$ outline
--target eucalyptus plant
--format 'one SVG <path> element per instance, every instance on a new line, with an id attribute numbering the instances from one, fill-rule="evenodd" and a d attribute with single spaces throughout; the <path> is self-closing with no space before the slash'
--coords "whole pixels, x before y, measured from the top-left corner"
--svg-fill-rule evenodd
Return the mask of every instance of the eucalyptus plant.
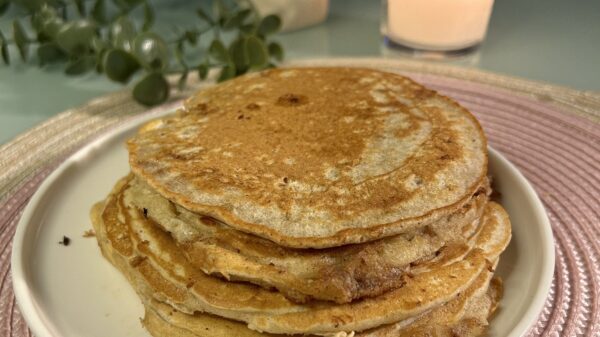
<path id="1" fill-rule="evenodd" d="M 249 1 L 236 1 L 214 0 L 211 12 L 200 8 L 196 11 L 197 19 L 190 28 L 178 28 L 174 38 L 168 38 L 153 30 L 155 11 L 149 0 L 96 0 L 89 2 L 81 0 L 0 0 L 0 17 L 11 5 L 22 6 L 29 14 L 27 18 L 15 19 L 12 23 L 12 36 L 0 31 L 0 54 L 4 64 L 11 65 L 9 48 L 16 48 L 23 62 L 30 62 L 30 51 L 35 50 L 40 66 L 56 63 L 64 65 L 66 75 L 80 75 L 93 71 L 104 74 L 112 80 L 126 85 L 136 73 L 143 72 L 133 87 L 133 96 L 136 101 L 149 106 L 162 103 L 169 97 L 170 85 L 166 77 L 171 74 L 179 74 L 178 88 L 184 89 L 190 72 L 197 71 L 200 78 L 205 79 L 211 67 L 220 69 L 219 82 L 245 73 L 274 66 L 283 59 L 283 50 L 280 44 L 269 41 L 269 37 L 278 31 L 281 25 L 279 17 L 272 15 L 261 17 Z M 207 47 L 193 59 L 186 57 L 186 48 L 196 48 L 202 38 Z M 138 24 L 131 18 L 136 15 L 143 19 Z M 223 37 L 224 33 L 231 37 L 227 43 Z"/>

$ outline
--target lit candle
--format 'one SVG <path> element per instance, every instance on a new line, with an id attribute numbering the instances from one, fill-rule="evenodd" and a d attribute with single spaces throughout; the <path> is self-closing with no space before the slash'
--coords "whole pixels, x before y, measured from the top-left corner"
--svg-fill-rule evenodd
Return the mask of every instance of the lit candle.
<path id="1" fill-rule="evenodd" d="M 387 25 L 386 36 L 394 42 L 406 46 L 419 49 L 444 51 L 464 49 L 478 44 L 484 39 L 494 0 L 387 0 Z"/>

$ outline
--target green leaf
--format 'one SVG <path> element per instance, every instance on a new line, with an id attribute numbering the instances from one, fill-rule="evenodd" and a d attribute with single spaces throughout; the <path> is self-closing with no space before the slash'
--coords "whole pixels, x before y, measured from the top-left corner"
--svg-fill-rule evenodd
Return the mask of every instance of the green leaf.
<path id="1" fill-rule="evenodd" d="M 120 9 L 121 13 L 122 14 L 126 14 L 130 12 L 130 11 L 134 9 L 141 4 L 144 0 L 113 0 L 113 3 Z"/>
<path id="2" fill-rule="evenodd" d="M 95 36 L 91 39 L 90 44 L 91 48 L 97 53 L 99 53 L 109 47 L 108 43 L 97 36 Z"/>
<path id="3" fill-rule="evenodd" d="M 223 0 L 214 0 L 212 4 L 213 6 L 213 12 L 215 17 L 216 17 L 219 24 L 221 26 L 223 25 L 226 19 L 226 18 L 230 16 L 230 11 L 225 4 Z"/>
<path id="4" fill-rule="evenodd" d="M 275 42 L 271 42 L 268 46 L 268 51 L 271 57 L 279 62 L 281 62 L 282 61 L 284 57 L 284 53 L 283 48 L 279 43 Z"/>
<path id="5" fill-rule="evenodd" d="M 270 15 L 263 17 L 259 24 L 258 29 L 257 31 L 259 35 L 266 36 L 275 33 L 280 29 L 281 25 L 281 19 L 276 15 Z"/>
<path id="6" fill-rule="evenodd" d="M 56 11 L 53 7 L 49 7 L 48 5 L 43 5 L 39 10 L 34 13 L 33 12 L 32 20 L 32 24 L 35 29 L 40 29 L 43 25 L 43 23 L 47 21 L 58 17 L 58 15 Z"/>
<path id="7" fill-rule="evenodd" d="M 30 13 L 32 13 L 39 10 L 40 8 L 46 4 L 47 0 L 21 0 L 23 1 L 18 1 L 18 4 L 23 6 Z"/>
<path id="8" fill-rule="evenodd" d="M 239 29 L 242 32 L 248 34 L 254 34 L 255 30 L 256 32 L 257 27 L 255 23 L 248 23 L 250 24 L 245 24 L 240 26 Z"/>
<path id="9" fill-rule="evenodd" d="M 192 45 L 196 45 L 198 39 L 199 33 L 195 31 L 186 31 L 184 37 L 185 35 L 185 40 L 189 42 Z"/>
<path id="10" fill-rule="evenodd" d="M 168 66 L 169 60 L 169 50 L 167 44 L 160 36 L 155 33 L 149 32 L 144 32 L 136 37 L 134 41 L 134 52 L 140 62 L 145 68 L 154 70 L 163 69 Z"/>
<path id="11" fill-rule="evenodd" d="M 42 43 L 47 42 L 52 40 L 51 38 L 47 36 L 43 33 L 39 32 L 36 37 L 38 43 Z"/>
<path id="12" fill-rule="evenodd" d="M 219 62 L 224 63 L 229 63 L 230 59 L 227 51 L 224 45 L 220 40 L 216 39 L 214 40 L 213 40 L 209 48 L 209 55 L 214 59 Z"/>
<path id="13" fill-rule="evenodd" d="M 70 62 L 64 72 L 68 75 L 80 75 L 88 72 L 92 70 L 96 63 L 96 59 L 94 55 L 86 55 Z"/>
<path id="14" fill-rule="evenodd" d="M 142 29 L 143 31 L 147 31 L 151 28 L 154 23 L 155 19 L 155 16 L 153 8 L 149 5 L 148 1 L 144 1 L 144 17 Z"/>
<path id="15" fill-rule="evenodd" d="M 229 30 L 233 29 L 242 25 L 247 18 L 252 12 L 250 9 L 244 9 L 236 13 L 231 17 L 230 17 L 224 22 L 223 27 L 224 30 Z"/>
<path id="16" fill-rule="evenodd" d="M 188 71 L 187 70 L 183 72 L 178 81 L 178 88 L 181 92 L 182 91 L 185 89 L 187 82 L 188 75 Z"/>
<path id="17" fill-rule="evenodd" d="M 114 47 L 127 51 L 132 51 L 133 47 L 133 42 L 137 35 L 135 27 L 129 18 L 121 15 L 110 27 L 110 38 Z"/>
<path id="18" fill-rule="evenodd" d="M 8 50 L 8 44 L 5 37 L 1 31 L 0 32 L 0 53 L 2 57 L 3 61 L 6 65 L 10 65 L 10 58 Z"/>
<path id="19" fill-rule="evenodd" d="M 203 9 L 199 8 L 196 12 L 199 17 L 203 20 L 210 24 L 210 25 L 214 25 L 215 22 L 214 21 Z"/>
<path id="20" fill-rule="evenodd" d="M 10 5 L 10 1 L 8 0 L 0 0 L 0 16 L 2 15 L 6 12 Z"/>
<path id="21" fill-rule="evenodd" d="M 218 79 L 218 82 L 222 82 L 232 78 L 236 76 L 236 70 L 234 65 L 232 64 L 228 64 L 221 69 L 221 71 L 220 75 Z"/>
<path id="22" fill-rule="evenodd" d="M 61 14 L 62 19 L 66 21 L 68 18 L 68 14 L 67 7 L 65 6 L 60 7 L 59 5 L 59 9 Z"/>
<path id="23" fill-rule="evenodd" d="M 260 39 L 255 36 L 249 36 L 246 43 L 246 47 L 248 55 L 250 67 L 256 69 L 264 67 L 268 62 L 269 58 L 269 54 L 267 49 L 263 40 Z"/>
<path id="24" fill-rule="evenodd" d="M 9 56 L 7 44 L 4 44 L 0 46 L 0 49 L 2 56 L 3 61 L 6 65 L 10 65 L 10 58 Z"/>
<path id="25" fill-rule="evenodd" d="M 13 35 L 15 43 L 18 49 L 22 60 L 27 61 L 28 56 L 29 40 L 22 25 L 18 20 L 13 20 Z"/>
<path id="26" fill-rule="evenodd" d="M 84 19 L 81 20 L 73 21 L 63 25 L 56 35 L 56 41 L 61 48 L 68 54 L 79 54 L 87 51 L 90 46 L 92 39 L 96 36 L 96 26 L 94 22 Z"/>
<path id="27" fill-rule="evenodd" d="M 169 84 L 161 73 L 152 72 L 140 80 L 135 86 L 133 90 L 133 95 L 136 101 L 144 105 L 151 106 L 165 102 L 169 96 Z"/>
<path id="28" fill-rule="evenodd" d="M 250 63 L 247 47 L 247 42 L 248 38 L 243 37 L 239 37 L 239 38 L 233 41 L 229 48 L 230 59 L 232 60 L 238 73 L 242 73 L 246 71 Z"/>
<path id="29" fill-rule="evenodd" d="M 186 72 L 188 70 L 188 66 L 186 62 L 185 63 L 184 52 L 184 42 L 185 41 L 181 40 L 177 43 L 175 50 L 175 57 L 177 61 L 182 67 Z"/>
<path id="30" fill-rule="evenodd" d="M 60 30 L 63 26 L 64 25 L 64 21 L 60 18 L 56 17 L 56 18 L 46 21 L 41 31 L 42 34 L 50 38 L 55 38 Z"/>
<path id="31" fill-rule="evenodd" d="M 46 42 L 42 44 L 37 48 L 37 53 L 40 64 L 41 65 L 52 63 L 65 59 L 66 55 L 65 54 L 60 47 L 53 42 Z"/>
<path id="32" fill-rule="evenodd" d="M 96 0 L 93 6 L 90 14 L 93 19 L 98 23 L 103 25 L 104 24 L 108 23 L 109 19 L 108 18 L 107 12 L 107 8 L 105 0 Z"/>
<path id="33" fill-rule="evenodd" d="M 209 68 L 208 64 L 204 63 L 206 64 L 200 64 L 198 67 L 198 74 L 199 78 L 203 80 L 207 78 L 208 74 Z"/>
<path id="34" fill-rule="evenodd" d="M 33 13 L 31 22 L 33 27 L 43 39 L 45 38 L 54 39 L 59 31 L 62 27 L 64 25 L 64 21 L 59 17 L 55 9 L 46 5 L 43 5 L 38 12 Z"/>
<path id="35" fill-rule="evenodd" d="M 97 53 L 96 56 L 96 69 L 97 73 L 103 73 L 104 71 L 104 62 L 105 56 L 108 52 L 110 50 L 104 49 L 103 49 Z"/>
<path id="36" fill-rule="evenodd" d="M 80 16 L 85 16 L 86 14 L 84 0 L 72 0 L 75 5 Z"/>
<path id="37" fill-rule="evenodd" d="M 118 49 L 112 49 L 105 53 L 102 67 L 104 71 L 111 80 L 123 83 L 127 83 L 132 75 L 140 69 L 140 65 L 133 55 L 125 51 Z"/>

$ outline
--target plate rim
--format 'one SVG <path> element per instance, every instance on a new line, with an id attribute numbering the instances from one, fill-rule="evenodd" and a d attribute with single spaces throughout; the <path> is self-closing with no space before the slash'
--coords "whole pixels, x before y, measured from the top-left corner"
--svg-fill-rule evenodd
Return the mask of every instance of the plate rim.
<path id="1" fill-rule="evenodd" d="M 47 191 L 71 164 L 79 158 L 84 158 L 88 153 L 110 141 L 114 137 L 130 129 L 141 126 L 142 123 L 166 114 L 174 112 L 176 108 L 169 105 L 161 109 L 154 109 L 147 113 L 132 118 L 112 129 L 100 134 L 94 139 L 63 159 L 61 163 L 45 178 L 27 203 L 17 225 L 12 241 L 11 257 L 10 259 L 13 290 L 16 302 L 28 327 L 32 331 L 34 336 L 41 337 L 52 337 L 59 336 L 51 331 L 39 314 L 36 301 L 29 289 L 31 284 L 27 284 L 27 273 L 25 269 L 23 249 L 27 232 L 41 200 Z"/>
<path id="2" fill-rule="evenodd" d="M 555 243 L 552 229 L 546 208 L 528 179 L 522 174 L 518 168 L 501 153 L 488 145 L 488 152 L 492 153 L 499 158 L 501 163 L 506 166 L 513 172 L 519 183 L 524 189 L 527 198 L 533 201 L 536 206 L 533 210 L 536 218 L 542 225 L 542 256 L 544 261 L 541 266 L 540 280 L 539 285 L 534 293 L 532 302 L 518 323 L 511 331 L 507 337 L 522 337 L 533 327 L 537 319 L 542 312 L 551 288 L 555 267 Z"/>
<path id="3" fill-rule="evenodd" d="M 45 178 L 26 205 L 17 225 L 12 242 L 11 259 L 10 257 L 13 290 L 17 304 L 28 327 L 36 337 L 50 337 L 57 336 L 44 321 L 39 314 L 37 302 L 29 289 L 27 273 L 25 269 L 23 246 L 24 248 L 27 233 L 32 225 L 32 220 L 41 200 L 47 191 L 71 164 L 112 139 L 129 130 L 159 116 L 165 115 L 174 111 L 173 104 L 160 109 L 154 109 L 150 112 L 134 117 L 111 130 L 105 132 L 83 146 L 67 157 Z M 540 281 L 533 295 L 533 299 L 522 317 L 510 332 L 509 337 L 521 337 L 531 328 L 542 311 L 551 287 L 555 266 L 555 245 L 551 225 L 544 205 L 531 184 L 512 162 L 488 144 L 487 151 L 497 157 L 502 165 L 506 166 L 513 174 L 524 189 L 525 195 L 535 205 L 533 212 L 542 231 L 541 243 L 543 260 L 541 266 Z"/>

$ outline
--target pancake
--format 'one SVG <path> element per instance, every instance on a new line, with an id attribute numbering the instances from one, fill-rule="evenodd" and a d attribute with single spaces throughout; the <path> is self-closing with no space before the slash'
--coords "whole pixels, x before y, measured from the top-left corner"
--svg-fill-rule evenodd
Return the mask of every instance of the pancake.
<path id="1" fill-rule="evenodd" d="M 162 228 L 171 233 L 190 263 L 206 273 L 223 276 L 229 280 L 246 281 L 268 288 L 275 288 L 296 302 L 305 302 L 311 299 L 327 300 L 339 303 L 347 303 L 359 298 L 376 296 L 403 284 L 402 274 L 410 271 L 412 262 L 429 260 L 443 247 L 449 243 L 453 245 L 463 244 L 475 231 L 486 202 L 489 189 L 487 183 L 467 205 L 440 224 L 367 243 L 324 249 L 295 249 L 282 247 L 268 240 L 239 231 L 206 217 L 201 217 L 169 201 L 135 178 L 124 191 L 124 203 L 129 207 L 135 207 Z"/>
<path id="2" fill-rule="evenodd" d="M 229 282 L 208 276 L 189 265 L 169 235 L 147 220 L 136 210 L 128 209 L 126 213 L 119 213 L 119 209 L 124 209 L 119 194 L 127 183 L 126 179 L 119 183 L 105 205 L 94 207 L 94 222 L 101 247 L 109 248 L 126 246 L 134 248 L 129 250 L 104 251 L 105 255 L 125 273 L 138 284 L 137 288 L 146 290 L 157 299 L 166 302 L 184 312 L 205 311 L 225 317 L 249 322 L 253 319 L 294 312 L 314 310 L 316 305 L 325 309 L 333 306 L 323 303 L 297 305 L 284 299 L 281 294 L 246 284 Z M 460 261 L 446 269 L 440 268 L 435 272 L 412 279 L 397 293 L 391 292 L 387 293 L 387 298 L 380 297 L 372 299 L 373 305 L 380 307 L 382 303 L 393 301 L 399 315 L 408 315 L 417 310 L 425 310 L 441 301 L 448 299 L 468 285 L 479 270 L 483 269 L 483 260 L 479 257 L 474 257 L 474 261 Z M 411 289 L 426 281 L 427 277 L 449 277 L 449 273 L 454 270 L 465 271 L 456 279 L 447 279 L 448 283 L 434 296 L 433 292 L 418 305 L 414 304 L 414 296 L 405 296 L 415 292 Z M 366 313 L 358 323 L 365 325 L 376 312 Z M 349 306 L 346 310 L 358 310 Z M 98 217 L 100 208 L 104 209 Z M 122 243 L 129 240 L 127 246 Z M 396 297 L 403 297 L 400 302 Z M 127 266 L 135 267 L 130 270 Z"/>
<path id="3" fill-rule="evenodd" d="M 487 172 L 486 138 L 476 119 L 457 103 L 402 76 L 368 69 L 348 68 L 301 68 L 297 69 L 277 69 L 246 75 L 201 91 L 187 101 L 184 109 L 177 114 L 148 124 L 128 142 L 129 160 L 132 172 L 167 199 L 195 213 L 213 218 L 238 230 L 268 239 L 281 246 L 297 248 L 325 248 L 370 241 L 424 227 L 437 222 L 463 207 L 480 187 Z"/>
<path id="4" fill-rule="evenodd" d="M 185 314 L 174 309 L 168 305 L 155 300 L 148 300 L 145 304 L 145 315 L 142 322 L 144 326 L 153 336 L 186 337 L 261 337 L 290 336 L 288 335 L 278 335 L 263 333 L 248 329 L 245 324 L 204 313 L 196 313 L 192 315 Z"/>
<path id="5" fill-rule="evenodd" d="M 156 337 L 163 336 L 326 336 L 330 337 L 475 336 L 483 334 L 502 294 L 501 282 L 493 277 L 498 260 L 511 238 L 511 223 L 503 207 L 489 199 L 486 138 L 477 120 L 457 103 L 404 77 L 394 74 L 359 68 L 287 68 L 249 74 L 204 90 L 187 100 L 178 112 L 146 124 L 127 143 L 131 173 L 119 181 L 106 199 L 93 207 L 91 217 L 102 254 L 126 276 L 147 310 L 142 324 Z"/>
<path id="6" fill-rule="evenodd" d="M 501 283 L 496 281 L 487 286 L 483 287 L 485 293 L 477 297 L 468 298 L 463 294 L 437 309 L 432 310 L 414 320 L 408 320 L 389 325 L 383 326 L 357 333 L 340 333 L 336 336 L 373 337 L 445 336 L 452 337 L 459 336 L 463 337 L 478 336 L 483 333 L 488 324 L 487 320 L 493 313 L 500 298 L 501 288 Z M 145 301 L 145 316 L 142 323 L 153 336 L 188 337 L 227 337 L 231 336 L 244 337 L 264 337 L 287 336 L 291 335 L 277 335 L 266 333 L 260 333 L 249 329 L 242 323 L 203 313 L 197 313 L 190 315 L 179 312 L 166 305 L 155 300 Z M 469 289 L 469 294 L 481 292 L 481 288 L 477 289 Z M 457 316 L 458 311 L 462 312 L 462 316 Z M 452 311 L 447 308 L 459 309 Z"/>
<path id="7" fill-rule="evenodd" d="M 476 283 L 478 276 L 487 271 L 510 240 L 510 223 L 500 205 L 489 203 L 484 214 L 484 226 L 479 231 L 475 247 L 461 260 L 435 266 L 429 270 L 406 278 L 403 286 L 376 297 L 341 305 L 318 302 L 301 305 L 290 302 L 278 292 L 271 292 L 249 284 L 230 282 L 208 276 L 192 267 L 182 255 L 170 236 L 148 220 L 138 210 L 124 207 L 120 194 L 131 178 L 126 178 L 117 185 L 105 203 L 97 205 L 91 212 L 99 243 L 105 256 L 126 275 L 141 297 L 164 302 L 186 313 L 206 312 L 227 318 L 246 322 L 250 329 L 272 333 L 328 334 L 343 331 L 361 331 L 415 317 L 446 303 Z"/>
<path id="8" fill-rule="evenodd" d="M 499 302 L 502 291 L 502 283 L 498 278 L 494 278 L 490 284 L 489 279 L 490 273 L 481 273 L 479 282 L 451 301 L 408 323 L 401 322 L 376 328 L 356 334 L 356 337 L 424 337 L 437 336 L 435 337 L 479 336 L 484 333 L 488 325 L 488 321 L 495 311 Z"/>
<path id="9" fill-rule="evenodd" d="M 212 313 L 226 317 L 236 317 L 247 312 L 284 312 L 303 309 L 276 292 L 269 292 L 255 286 L 238 283 L 229 283 L 208 275 L 191 267 L 168 234 L 146 221 L 133 222 L 120 204 L 119 194 L 127 185 L 130 177 L 120 179 L 105 202 L 98 203 L 91 209 L 91 219 L 102 254 L 125 275 L 137 291 L 152 294 L 156 299 L 167 303 L 183 312 L 206 311 L 204 307 L 210 307 Z M 137 224 L 143 227 L 131 227 L 131 224 Z"/>
<path id="10" fill-rule="evenodd" d="M 483 257 L 485 267 L 490 273 L 490 278 L 496 262 L 499 256 L 509 244 L 511 237 L 511 227 L 509 218 L 503 207 L 494 202 L 489 202 L 486 206 L 482 220 L 482 226 L 477 235 L 476 241 L 472 249 L 463 259 L 447 264 L 432 266 L 430 270 L 415 275 L 414 280 L 418 280 L 413 284 L 420 284 L 421 287 L 403 287 L 380 296 L 376 299 L 384 298 L 389 294 L 402 294 L 393 301 L 405 301 L 417 297 L 416 304 L 423 300 L 432 293 L 444 290 L 435 288 L 451 286 L 453 279 L 461 277 L 460 273 L 468 273 L 473 269 L 466 268 L 462 270 L 459 266 L 462 263 L 472 264 L 478 258 Z M 339 310 L 343 305 L 308 311 L 304 311 L 275 315 L 250 322 L 249 327 L 256 330 L 282 333 L 321 332 L 335 332 L 334 328 L 327 331 L 322 322 L 334 317 L 354 323 L 356 319 L 364 314 L 363 310 L 372 310 L 369 298 L 355 304 L 350 304 L 353 310 Z M 382 304 L 375 304 L 380 311 L 379 324 L 372 324 L 377 326 L 389 323 L 380 320 L 389 320 L 389 317 L 397 317 L 398 313 L 395 308 L 387 306 L 384 300 Z M 344 322 L 337 322 L 336 328 L 352 325 Z M 360 331 L 365 330 L 360 328 L 343 329 Z M 469 287 L 478 282 L 476 280 L 469 282 Z M 401 320 L 407 317 L 397 319 Z"/>

